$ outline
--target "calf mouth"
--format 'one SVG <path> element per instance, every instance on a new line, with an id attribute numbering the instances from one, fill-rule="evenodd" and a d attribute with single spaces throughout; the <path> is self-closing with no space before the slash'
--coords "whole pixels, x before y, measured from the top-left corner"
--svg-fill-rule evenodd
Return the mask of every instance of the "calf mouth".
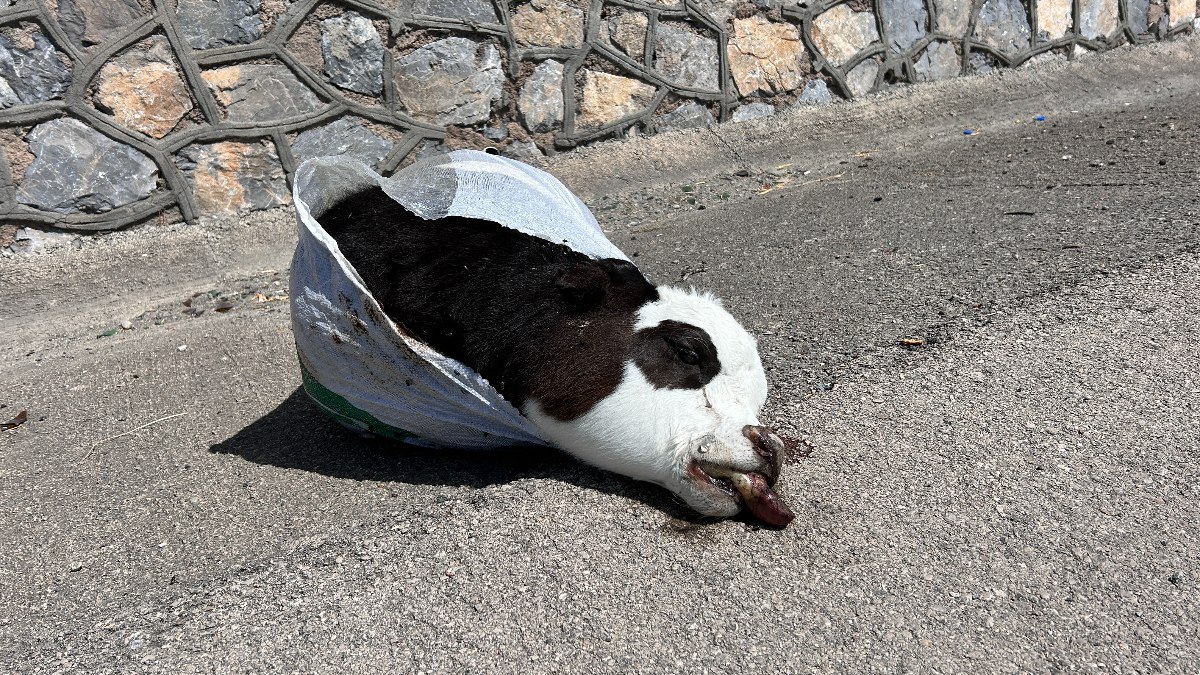
<path id="1" fill-rule="evenodd" d="M 710 486 L 748 510 L 755 517 L 773 527 L 784 528 L 796 517 L 794 513 L 773 489 L 777 474 L 770 479 L 762 473 L 741 471 L 733 468 L 693 459 L 689 466 L 689 472 L 700 484 Z"/>

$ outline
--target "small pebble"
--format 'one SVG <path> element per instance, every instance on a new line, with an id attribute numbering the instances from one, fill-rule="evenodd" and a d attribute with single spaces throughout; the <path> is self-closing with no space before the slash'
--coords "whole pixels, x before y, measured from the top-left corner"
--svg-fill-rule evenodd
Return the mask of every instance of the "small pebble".
<path id="1" fill-rule="evenodd" d="M 125 330 L 130 330 L 134 327 L 131 321 L 126 320 L 120 323 L 120 327 Z"/>
<path id="2" fill-rule="evenodd" d="M 177 351 L 182 352 L 186 351 L 188 347 L 185 343 L 184 345 L 180 345 L 177 347 Z"/>

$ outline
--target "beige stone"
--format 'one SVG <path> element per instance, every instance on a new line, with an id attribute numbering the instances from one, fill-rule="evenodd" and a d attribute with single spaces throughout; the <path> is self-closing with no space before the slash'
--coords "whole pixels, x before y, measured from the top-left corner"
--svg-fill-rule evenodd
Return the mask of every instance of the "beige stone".
<path id="1" fill-rule="evenodd" d="M 284 173 L 273 147 L 267 143 L 218 142 L 207 146 L 198 146 L 191 149 L 190 157 L 194 163 L 194 168 L 185 171 L 192 180 L 194 198 L 197 209 L 204 214 L 228 214 L 269 208 L 290 203 Z"/>
<path id="2" fill-rule="evenodd" d="M 936 0 L 937 18 L 937 30 L 955 38 L 961 38 L 965 36 L 971 16 L 972 0 Z"/>
<path id="3" fill-rule="evenodd" d="M 1039 0 L 1037 8 L 1037 19 L 1039 35 L 1048 40 L 1056 40 L 1064 37 L 1073 26 L 1073 0 Z"/>
<path id="4" fill-rule="evenodd" d="M 1175 28 L 1186 23 L 1192 22 L 1196 18 L 1197 4 L 1194 0 L 1168 0 L 1168 15 L 1170 28 Z"/>
<path id="5" fill-rule="evenodd" d="M 533 2 L 520 6 L 512 16 L 511 21 L 514 37 L 519 45 L 526 47 L 572 48 L 582 46 L 584 39 L 584 16 L 582 11 L 569 5 L 551 0 L 534 0 Z"/>
<path id="6" fill-rule="evenodd" d="M 645 43 L 648 20 L 645 14 L 634 12 L 625 12 L 600 24 L 602 37 L 606 37 L 622 51 L 638 61 L 644 58 Z"/>
<path id="7" fill-rule="evenodd" d="M 879 39 L 874 15 L 869 12 L 855 12 L 843 4 L 830 9 L 814 19 L 812 25 L 812 39 L 819 52 L 833 65 L 839 67 L 851 59 L 860 51 Z"/>
<path id="8" fill-rule="evenodd" d="M 756 15 L 745 19 L 734 19 L 727 52 L 731 73 L 740 94 L 746 96 L 761 93 L 770 95 L 794 90 L 803 83 L 803 76 L 810 66 L 798 30 L 790 24 L 773 23 L 761 16 Z"/>
<path id="9" fill-rule="evenodd" d="M 656 91 L 655 87 L 635 79 L 585 69 L 582 102 L 577 122 L 579 126 L 586 128 L 598 128 L 627 116 L 641 112 L 652 103 Z"/>
<path id="10" fill-rule="evenodd" d="M 98 79 L 97 101 L 112 112 L 117 122 L 126 128 L 143 133 L 155 138 L 161 138 L 172 131 L 182 118 L 194 107 L 183 80 L 173 65 L 160 62 L 149 62 L 130 67 L 118 62 L 110 62 L 101 69 Z"/>

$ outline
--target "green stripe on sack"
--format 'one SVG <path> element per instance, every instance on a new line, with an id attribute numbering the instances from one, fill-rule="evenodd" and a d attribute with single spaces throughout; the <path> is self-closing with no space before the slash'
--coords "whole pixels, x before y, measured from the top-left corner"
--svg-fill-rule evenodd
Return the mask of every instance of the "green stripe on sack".
<path id="1" fill-rule="evenodd" d="M 325 387 L 301 364 L 302 386 L 311 399 L 329 416 L 351 429 L 384 437 L 399 441 L 417 437 L 416 434 L 394 427 L 382 422 L 369 413 L 355 407 L 343 397 Z"/>

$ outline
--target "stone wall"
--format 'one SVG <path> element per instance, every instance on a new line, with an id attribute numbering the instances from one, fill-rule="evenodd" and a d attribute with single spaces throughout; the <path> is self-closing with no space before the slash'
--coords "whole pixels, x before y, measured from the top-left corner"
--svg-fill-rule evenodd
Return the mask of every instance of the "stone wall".
<path id="1" fill-rule="evenodd" d="M 1055 59 L 1195 31 L 1197 0 L 545 0 L 0 0 L 0 227 L 28 224 L 86 230 L 111 229 L 154 218 L 191 220 L 288 204 L 290 174 L 301 160 L 324 154 L 352 154 L 390 173 L 415 157 L 449 148 L 477 146 L 526 160 L 606 138 L 772 115 L 780 109 L 858 98 L 891 86 Z"/>

